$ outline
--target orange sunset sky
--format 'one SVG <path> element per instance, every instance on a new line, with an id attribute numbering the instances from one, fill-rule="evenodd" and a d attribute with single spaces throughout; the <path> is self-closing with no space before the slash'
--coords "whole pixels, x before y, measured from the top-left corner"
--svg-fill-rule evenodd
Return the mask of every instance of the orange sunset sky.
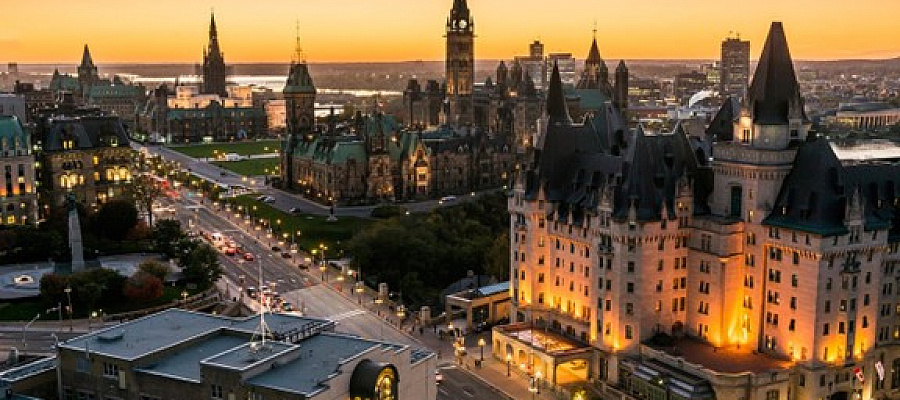
<path id="1" fill-rule="evenodd" d="M 78 63 L 83 43 L 89 44 L 96 63 L 129 62 L 199 62 L 206 42 L 210 8 L 215 9 L 222 49 L 228 63 L 290 61 L 294 45 L 295 21 L 299 21 L 302 44 L 309 62 L 443 60 L 444 54 L 443 29 L 453 0 L 164 0 L 142 1 L 112 0 L 3 0 L 4 23 L 0 25 L 0 61 L 26 63 Z M 750 40 L 752 58 L 757 57 L 770 21 L 783 20 L 793 56 L 797 59 L 883 58 L 900 56 L 900 0 L 765 0 L 725 2 L 718 0 L 468 0 L 475 19 L 477 59 L 499 59 L 527 53 L 527 44 L 538 38 L 545 43 L 547 52 L 572 52 L 578 59 L 586 56 L 595 20 L 601 53 L 608 59 L 718 59 L 719 43 L 733 30 Z"/>

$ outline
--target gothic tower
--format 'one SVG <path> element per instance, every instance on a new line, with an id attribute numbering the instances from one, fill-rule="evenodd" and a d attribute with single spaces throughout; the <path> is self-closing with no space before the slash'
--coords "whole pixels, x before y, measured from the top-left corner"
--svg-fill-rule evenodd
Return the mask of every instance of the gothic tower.
<path id="1" fill-rule="evenodd" d="M 99 79 L 98 70 L 93 61 L 87 44 L 84 45 L 82 60 L 77 69 L 79 83 L 82 90 L 82 94 L 86 97 L 88 93 L 89 87 L 93 86 Z"/>
<path id="2" fill-rule="evenodd" d="M 474 121 L 473 102 L 472 98 L 474 77 L 474 23 L 467 5 L 466 0 L 455 0 L 446 24 L 446 94 L 449 105 L 448 121 L 451 125 L 458 126 L 470 124 Z"/>
<path id="3" fill-rule="evenodd" d="M 226 82 L 227 69 L 224 60 L 224 56 L 219 47 L 216 24 L 214 14 L 211 14 L 208 48 L 204 52 L 204 60 L 202 68 L 203 82 L 201 88 L 201 93 L 206 94 L 217 94 L 223 97 L 227 97 Z"/>
<path id="4" fill-rule="evenodd" d="M 615 71 L 614 96 L 613 103 L 621 112 L 623 116 L 623 120 L 628 121 L 627 113 L 628 103 L 629 72 L 624 60 L 621 59 Z"/>
<path id="5" fill-rule="evenodd" d="M 316 89 L 309 73 L 307 64 L 302 52 L 298 33 L 297 39 L 295 60 L 292 61 L 283 94 L 285 101 L 287 126 L 282 155 L 282 167 L 284 184 L 291 188 L 294 182 L 292 156 L 300 140 L 311 140 L 315 125 L 315 105 Z"/>

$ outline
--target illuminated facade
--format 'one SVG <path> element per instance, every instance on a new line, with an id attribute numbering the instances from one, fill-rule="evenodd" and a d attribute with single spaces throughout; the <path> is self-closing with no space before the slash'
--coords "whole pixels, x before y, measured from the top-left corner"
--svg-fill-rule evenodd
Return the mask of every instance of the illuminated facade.
<path id="1" fill-rule="evenodd" d="M 37 224 L 37 208 L 34 165 L 30 136 L 24 132 L 17 117 L 13 116 L 0 116 L 0 225 L 14 225 Z"/>
<path id="2" fill-rule="evenodd" d="M 132 149 L 119 117 L 92 114 L 44 117 L 37 124 L 36 138 L 39 140 L 37 157 L 39 164 L 38 172 L 42 204 L 57 206 L 64 204 L 67 195 L 73 194 L 78 202 L 90 207 L 96 207 L 110 199 L 118 197 L 130 191 L 132 180 Z"/>
<path id="3" fill-rule="evenodd" d="M 900 394 L 900 197 L 900 147 L 867 159 L 811 133 L 781 23 L 773 23 L 751 86 L 743 103 L 727 102 L 708 128 L 706 140 L 689 139 L 680 125 L 668 134 L 626 129 L 616 106 L 609 109 L 605 123 L 574 124 L 569 116 L 557 73 L 549 84 L 546 129 L 511 192 L 511 326 L 494 329 L 494 355 L 554 384 L 570 378 L 604 382 L 609 391 L 641 398 L 780 400 L 795 399 L 898 398 Z M 565 342 L 564 349 L 544 345 Z"/>

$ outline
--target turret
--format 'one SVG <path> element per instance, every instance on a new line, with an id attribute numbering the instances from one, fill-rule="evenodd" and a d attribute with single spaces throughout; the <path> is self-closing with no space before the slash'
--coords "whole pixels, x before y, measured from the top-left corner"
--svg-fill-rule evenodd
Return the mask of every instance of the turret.
<path id="1" fill-rule="evenodd" d="M 615 72 L 615 77 L 614 98 L 613 103 L 622 113 L 625 121 L 628 121 L 627 115 L 628 101 L 629 72 L 624 60 L 620 60 Z"/>

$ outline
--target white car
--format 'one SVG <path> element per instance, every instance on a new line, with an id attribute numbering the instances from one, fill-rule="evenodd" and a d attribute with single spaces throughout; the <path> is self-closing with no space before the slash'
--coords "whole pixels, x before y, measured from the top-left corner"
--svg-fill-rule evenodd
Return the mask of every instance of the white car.
<path id="1" fill-rule="evenodd" d="M 444 379 L 443 374 L 438 370 L 436 370 L 435 373 L 435 380 L 437 384 L 441 384 Z"/>
<path id="2" fill-rule="evenodd" d="M 457 197 L 453 196 L 446 196 L 444 197 L 443 197 L 439 200 L 439 204 L 449 203 L 454 202 L 457 200 Z"/>
<path id="3" fill-rule="evenodd" d="M 262 201 L 265 203 L 273 203 L 275 202 L 275 198 L 271 196 L 264 196 L 261 201 Z"/>

